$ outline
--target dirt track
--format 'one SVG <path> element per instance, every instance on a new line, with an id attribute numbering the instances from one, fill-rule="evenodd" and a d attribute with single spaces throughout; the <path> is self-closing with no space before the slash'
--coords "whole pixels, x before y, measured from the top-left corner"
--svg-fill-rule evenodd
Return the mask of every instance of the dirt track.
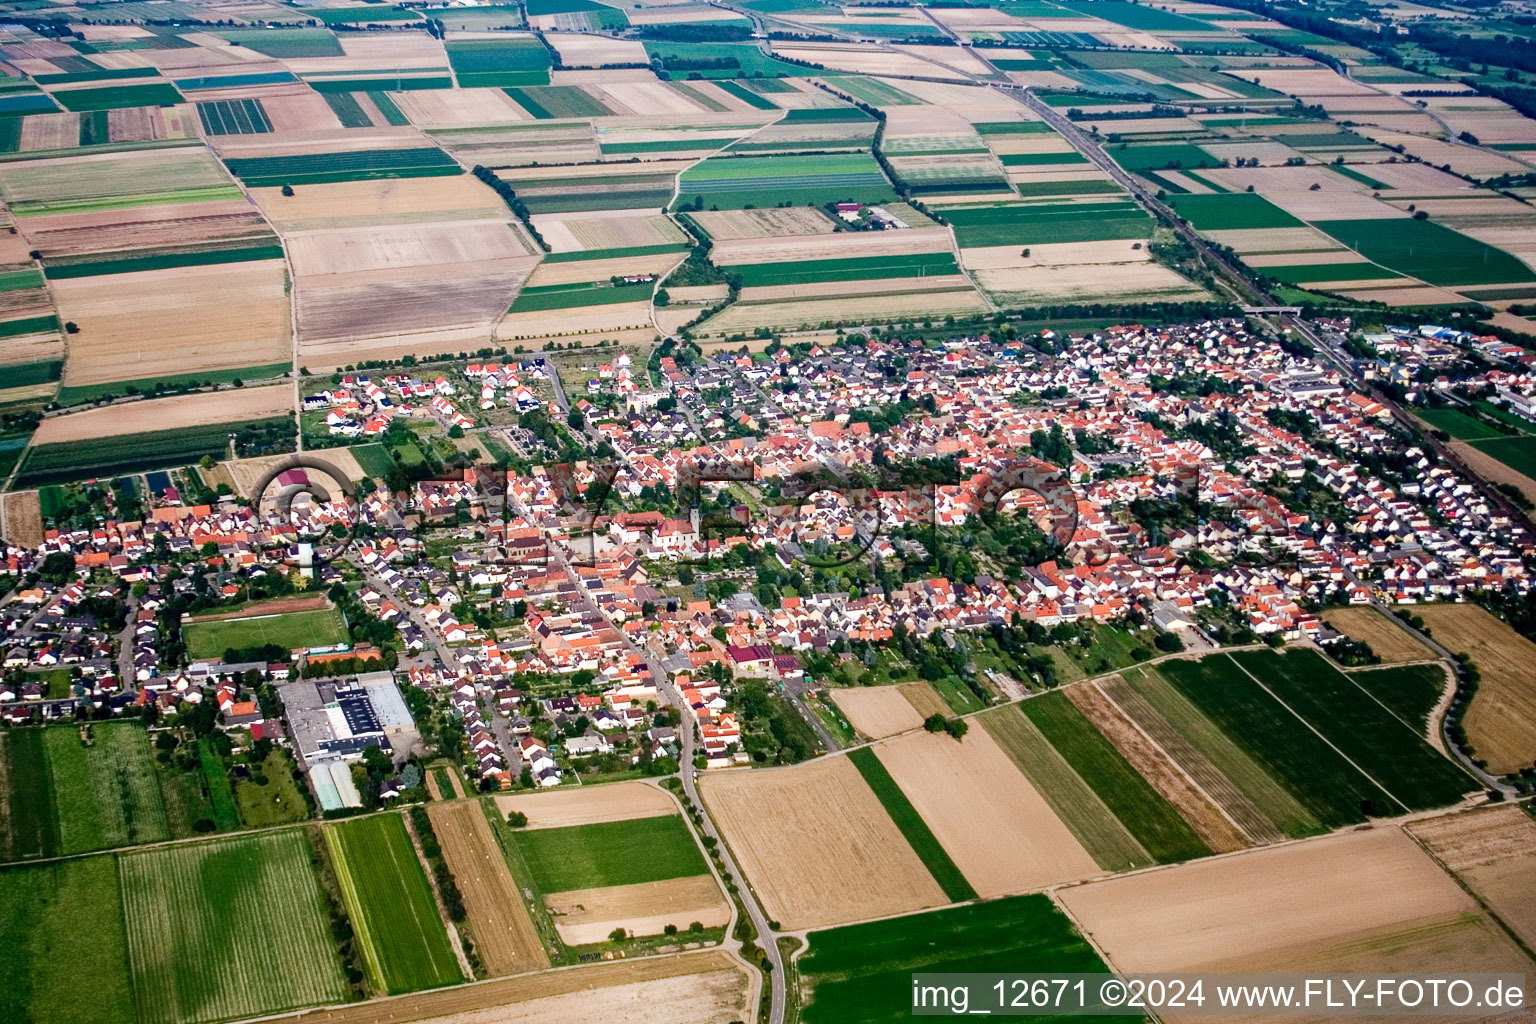
<path id="1" fill-rule="evenodd" d="M 495 977 L 549 966 L 549 960 L 478 800 L 431 804 L 426 808 L 448 865 L 463 896 L 476 948 L 489 974 Z"/>

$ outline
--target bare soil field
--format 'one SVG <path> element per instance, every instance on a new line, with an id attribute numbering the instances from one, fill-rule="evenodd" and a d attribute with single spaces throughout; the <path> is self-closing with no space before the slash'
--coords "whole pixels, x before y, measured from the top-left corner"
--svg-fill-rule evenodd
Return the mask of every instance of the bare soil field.
<path id="1" fill-rule="evenodd" d="M 884 296 L 904 292 L 936 292 L 954 290 L 966 290 L 971 287 L 970 280 L 962 274 L 903 278 L 884 278 L 865 282 L 829 281 L 742 288 L 740 300 L 747 303 L 772 302 L 793 299 L 833 298 L 864 290 L 876 290 Z"/>
<path id="2" fill-rule="evenodd" d="M 1467 653 L 1477 665 L 1481 675 L 1479 687 L 1466 712 L 1464 723 L 1469 739 L 1478 756 L 1487 760 L 1489 771 L 1500 774 L 1530 766 L 1536 759 L 1536 675 L 1529 670 L 1536 661 L 1536 645 L 1480 606 L 1458 605 L 1424 605 L 1409 609 L 1431 628 L 1434 638 L 1454 653 Z"/>
<path id="3" fill-rule="evenodd" d="M 850 45 L 845 47 L 837 44 L 799 44 L 774 43 L 773 50 L 778 55 L 819 65 L 828 69 L 850 71 L 875 75 L 916 76 L 935 76 L 943 74 L 943 69 L 909 54 L 879 51 L 865 46 Z"/>
<path id="4" fill-rule="evenodd" d="M 292 197 L 283 197 L 279 188 L 256 188 L 250 192 L 270 221 L 285 231 L 433 221 L 473 220 L 503 217 L 509 212 L 494 192 L 469 175 L 375 180 L 297 186 Z"/>
<path id="5" fill-rule="evenodd" d="M 242 199 L 188 204 L 175 203 L 95 212 L 42 215 L 25 218 L 25 230 L 31 245 L 48 257 L 54 257 L 143 248 L 159 245 L 192 245 L 203 242 L 252 240 L 253 244 L 271 244 L 273 234 L 259 212 Z"/>
<path id="6" fill-rule="evenodd" d="M 551 37 L 564 65 L 571 67 L 596 66 L 607 64 L 648 64 L 649 60 L 643 44 L 637 40 L 621 40 L 603 36 L 569 33 L 559 33 Z"/>
<path id="7" fill-rule="evenodd" d="M 798 208 L 773 208 L 736 211 L 699 211 L 688 214 L 706 230 L 717 243 L 732 240 L 832 234 L 836 226 L 824 212 L 812 207 Z"/>
<path id="8" fill-rule="evenodd" d="M 787 768 L 726 771 L 701 779 L 701 794 L 769 915 L 789 930 L 821 927 L 943 905 L 946 897 L 848 757 L 829 757 Z"/>
<path id="9" fill-rule="evenodd" d="M 1505 805 L 1415 821 L 1407 828 L 1443 866 L 1457 875 L 1489 909 L 1529 945 L 1536 945 L 1536 900 L 1532 900 L 1532 879 L 1536 877 L 1536 822 L 1516 805 Z"/>
<path id="10" fill-rule="evenodd" d="M 39 493 L 35 490 L 5 493 L 0 500 L 0 524 L 3 528 L 3 538 L 11 544 L 35 549 L 44 540 L 44 531 L 40 510 Z"/>
<path id="11" fill-rule="evenodd" d="M 1464 300 L 1453 292 L 1433 287 L 1402 287 L 1382 288 L 1378 287 L 1358 289 L 1340 287 L 1340 283 L 1333 283 L 1329 289 L 1363 302 L 1377 302 L 1396 307 L 1405 306 L 1454 305 Z"/>
<path id="12" fill-rule="evenodd" d="M 1335 240 L 1310 227 L 1289 228 L 1255 228 L 1212 230 L 1204 233 L 1213 240 L 1231 247 L 1240 253 L 1317 249 L 1322 250 L 1336 250 L 1340 248 Z"/>
<path id="13" fill-rule="evenodd" d="M 498 811 L 505 816 L 517 810 L 527 815 L 529 829 L 563 827 L 674 814 L 679 814 L 678 805 L 664 790 L 641 782 L 621 782 L 615 784 L 586 786 L 576 789 L 511 796 L 498 796 L 495 801 Z"/>
<path id="14" fill-rule="evenodd" d="M 259 419 L 293 413 L 293 389 L 286 384 L 175 396 L 99 408 L 44 419 L 33 437 L 33 444 L 45 444 L 148 431 L 168 430 L 197 425 Z"/>
<path id="15" fill-rule="evenodd" d="M 274 260 L 51 281 L 50 285 L 62 319 L 77 322 L 80 332 L 69 337 L 63 383 L 70 386 L 281 362 L 290 356 L 289 303 L 284 287 L 285 264 Z"/>
<path id="16" fill-rule="evenodd" d="M 685 933 L 694 921 L 708 928 L 723 926 L 730 921 L 731 909 L 713 876 L 705 874 L 669 880 L 564 892 L 546 897 L 546 904 L 555 918 L 556 931 L 567 945 L 581 945 L 603 942 L 617 927 L 637 936 L 661 934 L 669 923 Z"/>
<path id="17" fill-rule="evenodd" d="M 1100 874 L 1100 868 L 987 731 L 972 728 L 959 743 L 946 734 L 912 733 L 881 743 L 874 748 L 880 760 L 966 878 L 982 897 L 1021 892 Z"/>
<path id="18" fill-rule="evenodd" d="M 299 339 L 302 348 L 372 338 L 403 338 L 417 333 L 425 335 L 446 331 L 484 339 L 511 302 L 518 286 L 537 264 L 537 256 L 519 256 L 474 262 L 402 267 L 323 276 L 301 276 L 296 283 Z M 419 350 L 427 355 L 444 350 L 427 347 Z M 439 236 L 452 245 L 451 232 Z"/>
<path id="19" fill-rule="evenodd" d="M 977 284 L 1005 304 L 1033 305 L 1051 302 L 1110 297 L 1115 301 L 1171 301 L 1195 299 L 1206 296 L 1204 290 L 1163 265 L 1149 261 L 1115 264 L 1085 264 L 1072 266 L 1036 267 L 975 271 Z"/>
<path id="20" fill-rule="evenodd" d="M 717 241 L 711 252 L 711 260 L 720 265 L 826 259 L 830 242 L 821 233 L 816 235 Z M 836 242 L 835 250 L 841 258 L 858 258 L 949 251 L 952 247 L 950 233 L 944 228 L 920 228 L 898 231 L 844 233 Z"/>
<path id="21" fill-rule="evenodd" d="M 476 985 L 462 986 L 276 1018 L 289 1024 L 376 1024 L 383 1019 L 395 1024 L 673 1024 L 721 1024 L 746 1018 L 756 1003 L 758 985 L 738 961 L 718 950 L 622 961 L 526 975 Z"/>
<path id="22" fill-rule="evenodd" d="M 1536 501 L 1536 481 L 1518 472 L 1511 467 L 1465 442 L 1453 442 L 1449 445 L 1464 462 L 1479 475 L 1495 483 L 1506 483 L 1515 486 L 1530 500 Z M 1500 314 L 1517 323 L 1500 325 L 1519 330 L 1525 328 L 1521 319 L 1507 314 Z M 1494 322 L 1499 323 L 1497 317 Z"/>
<path id="23" fill-rule="evenodd" d="M 886 686 L 841 688 L 831 691 L 832 698 L 857 731 L 868 737 L 878 739 L 922 726 L 923 718 L 897 685 Z"/>
<path id="24" fill-rule="evenodd" d="M 1271 971 L 1412 972 L 1420 970 L 1529 971 L 1531 963 L 1440 867 L 1397 827 L 1387 827 L 1347 833 L 1066 888 L 1055 894 L 1117 969 L 1128 971 Z"/>
<path id="25" fill-rule="evenodd" d="M 1434 652 L 1409 633 L 1372 607 L 1349 607 L 1331 609 L 1323 613 L 1324 622 L 1355 640 L 1367 643 L 1386 665 L 1435 659 Z"/>
<path id="26" fill-rule="evenodd" d="M 23 119 L 19 150 L 23 152 L 58 149 L 73 148 L 79 144 L 79 115 L 74 113 L 31 115 Z"/>
<path id="27" fill-rule="evenodd" d="M 504 124 L 531 120 L 532 116 L 515 103 L 509 96 L 500 90 L 487 88 L 448 90 L 416 90 L 391 94 L 397 106 L 413 124 L 421 128 L 456 127 L 486 124 Z"/>
<path id="28" fill-rule="evenodd" d="M 479 801 L 457 801 L 450 803 L 431 803 L 427 810 L 447 864 L 461 892 L 476 949 L 489 974 L 494 977 L 549 967 L 549 960 Z"/>
<path id="29" fill-rule="evenodd" d="M 294 232 L 287 237 L 289 260 L 300 280 L 311 275 L 336 275 L 356 272 L 511 259 L 529 255 L 505 220 L 407 224 L 339 229 L 315 232 Z"/>

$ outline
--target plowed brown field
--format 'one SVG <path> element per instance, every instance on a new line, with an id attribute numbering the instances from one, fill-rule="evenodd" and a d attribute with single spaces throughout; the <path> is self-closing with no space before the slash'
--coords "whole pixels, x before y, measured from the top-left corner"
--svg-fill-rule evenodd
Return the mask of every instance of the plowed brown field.
<path id="1" fill-rule="evenodd" d="M 477 952 L 490 975 L 499 976 L 548 967 L 550 962 L 478 800 L 428 804 L 427 810 L 447 863 L 462 894 Z"/>

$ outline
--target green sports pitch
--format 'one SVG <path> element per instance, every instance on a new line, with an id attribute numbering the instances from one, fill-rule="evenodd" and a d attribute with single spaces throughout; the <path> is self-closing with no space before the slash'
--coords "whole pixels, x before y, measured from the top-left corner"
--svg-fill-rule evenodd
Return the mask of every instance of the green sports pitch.
<path id="1" fill-rule="evenodd" d="M 320 647 L 345 642 L 349 635 L 341 612 L 333 607 L 310 610 L 265 614 L 254 608 L 249 616 L 189 623 L 183 629 L 189 655 L 195 659 L 220 657 L 226 650 L 276 644 L 285 648 Z"/>

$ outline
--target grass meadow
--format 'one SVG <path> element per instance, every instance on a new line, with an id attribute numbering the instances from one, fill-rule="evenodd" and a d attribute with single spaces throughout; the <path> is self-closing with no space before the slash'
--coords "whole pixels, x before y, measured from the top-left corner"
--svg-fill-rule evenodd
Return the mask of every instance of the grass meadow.
<path id="1" fill-rule="evenodd" d="M 253 617 L 215 620 L 189 623 L 183 630 L 190 657 L 195 658 L 218 658 L 228 649 L 240 649 L 267 644 L 277 644 L 286 648 L 315 647 L 345 642 L 348 636 L 346 624 L 338 608 L 328 608 L 288 612 L 272 615 L 260 615 L 258 606 Z"/>
<path id="2" fill-rule="evenodd" d="M 668 880 L 704 874 L 708 869 L 687 825 L 678 815 L 663 815 L 645 818 L 514 832 L 515 841 L 540 891 L 549 893 Z"/>

